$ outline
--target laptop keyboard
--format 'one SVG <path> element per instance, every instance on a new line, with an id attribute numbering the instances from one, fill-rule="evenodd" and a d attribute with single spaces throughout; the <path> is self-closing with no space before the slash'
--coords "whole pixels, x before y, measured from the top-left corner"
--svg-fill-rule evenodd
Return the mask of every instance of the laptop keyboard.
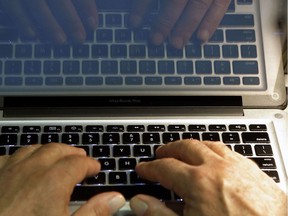
<path id="1" fill-rule="evenodd" d="M 100 90 L 109 91 L 117 89 L 121 91 L 130 90 L 147 91 L 147 86 L 152 90 L 158 91 L 175 90 L 232 90 L 258 90 L 266 88 L 262 56 L 261 34 L 256 28 L 258 14 L 254 14 L 256 0 L 232 0 L 228 10 L 219 27 L 208 43 L 202 44 L 193 36 L 184 49 L 178 50 L 165 43 L 160 46 L 154 46 L 148 43 L 150 27 L 157 14 L 158 8 L 158 1 L 155 2 L 151 13 L 144 22 L 142 29 L 131 30 L 128 23 L 129 15 L 128 7 L 130 0 L 119 1 L 115 0 L 111 1 L 98 0 L 97 4 L 99 12 L 99 28 L 94 32 L 87 32 L 87 41 L 83 44 L 69 44 L 54 46 L 48 43 L 30 42 L 24 42 L 18 37 L 15 29 L 10 27 L 2 27 L 10 23 L 7 15 L 0 11 L 0 88 L 2 93 L 16 92 L 33 92 L 37 95 L 37 90 L 59 92 L 68 91 L 87 92 L 94 92 Z"/>
<path id="2" fill-rule="evenodd" d="M 101 163 L 101 172 L 95 177 L 88 178 L 76 186 L 71 200 L 86 200 L 97 193 L 114 190 L 121 192 L 129 199 L 135 194 L 142 193 L 152 195 L 164 200 L 179 199 L 176 195 L 161 187 L 159 184 L 140 179 L 134 170 L 137 163 L 144 161 L 151 161 L 155 159 L 155 150 L 160 146 L 167 143 L 181 139 L 192 139 L 218 141 L 224 142 L 230 149 L 243 155 L 251 159 L 268 175 L 278 183 L 280 182 L 271 142 L 268 127 L 266 124 L 182 124 L 164 124 L 160 122 L 153 124 L 95 124 L 71 124 L 63 125 L 51 124 L 47 125 L 39 124 L 30 125 L 16 124 L 11 123 L 0 126 L 0 155 L 12 154 L 21 147 L 38 143 L 46 144 L 52 142 L 61 142 L 81 148 L 85 150 L 87 154 L 96 159 Z"/>

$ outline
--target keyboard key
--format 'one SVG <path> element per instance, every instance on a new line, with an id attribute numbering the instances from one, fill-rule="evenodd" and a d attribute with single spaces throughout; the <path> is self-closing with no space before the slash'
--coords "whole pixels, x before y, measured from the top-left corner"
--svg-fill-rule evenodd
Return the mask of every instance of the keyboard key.
<path id="1" fill-rule="evenodd" d="M 129 75 L 136 74 L 137 74 L 137 62 L 135 61 L 121 61 L 120 64 L 120 73 L 124 75 L 131 74 Z"/>
<path id="2" fill-rule="evenodd" d="M 234 151 L 238 152 L 238 153 L 243 155 L 244 156 L 252 156 L 253 154 L 252 149 L 250 145 L 235 145 L 234 147 Z"/>
<path id="3" fill-rule="evenodd" d="M 37 44 L 36 46 L 35 44 L 34 53 L 35 57 L 38 58 L 50 58 L 52 53 L 52 47 L 50 45 L 42 44 Z"/>
<path id="4" fill-rule="evenodd" d="M 41 131 L 41 127 L 39 126 L 24 126 L 23 129 L 23 133 L 40 133 Z"/>
<path id="5" fill-rule="evenodd" d="M 20 131 L 20 127 L 18 126 L 3 126 L 1 130 L 1 133 L 19 133 Z"/>
<path id="6" fill-rule="evenodd" d="M 184 84 L 187 85 L 201 85 L 202 82 L 201 77 L 184 77 Z"/>
<path id="7" fill-rule="evenodd" d="M 232 131 L 246 131 L 247 129 L 246 125 L 242 124 L 236 124 L 238 125 L 234 124 L 231 124 L 233 125 L 229 125 L 229 130 Z"/>
<path id="8" fill-rule="evenodd" d="M 202 133 L 202 140 L 205 141 L 220 141 L 220 138 L 218 133 L 210 133 L 204 132 L 206 133 Z"/>
<path id="9" fill-rule="evenodd" d="M 250 126 L 249 124 L 249 129 L 252 131 L 267 131 L 267 126 L 263 124 L 251 124 Z"/>
<path id="10" fill-rule="evenodd" d="M 119 144 L 120 142 L 120 135 L 117 133 L 103 133 L 103 138 L 102 136 L 103 142 L 103 144 Z"/>
<path id="11" fill-rule="evenodd" d="M 240 143 L 240 138 L 238 133 L 223 133 L 222 135 L 222 139 L 224 143 Z"/>
<path id="12" fill-rule="evenodd" d="M 269 145 L 255 145 L 255 151 L 257 156 L 273 156 L 272 147 Z"/>
<path id="13" fill-rule="evenodd" d="M 140 144 L 140 135 L 137 133 L 123 133 L 123 143 L 126 144 Z"/>
<path id="14" fill-rule="evenodd" d="M 106 17 L 106 25 L 109 27 L 121 27 L 122 23 L 122 18 L 121 14 L 107 14 Z"/>
<path id="15" fill-rule="evenodd" d="M 177 64 L 177 74 L 193 74 L 193 62 L 191 61 L 178 61 Z"/>
<path id="16" fill-rule="evenodd" d="M 8 28 L 1 28 L 0 31 L 0 42 L 9 42 L 13 41 L 11 42 L 17 41 L 18 37 L 18 31 L 16 29 Z M 8 16 L 6 15 L 5 15 L 6 17 Z M 1 46 L 0 49 L 1 51 Z M 0 18 L 2 18 L 1 16 Z M 1 58 L 1 54 L 0 56 Z"/>
<path id="17" fill-rule="evenodd" d="M 136 159 L 134 158 L 120 158 L 119 161 L 119 169 L 122 170 L 135 170 L 136 164 Z"/>
<path id="18" fill-rule="evenodd" d="M 245 5 L 251 5 L 253 2 L 253 0 L 237 0 L 237 2 L 240 6 L 240 4 Z"/>
<path id="19" fill-rule="evenodd" d="M 115 159 L 109 158 L 99 158 L 98 161 L 100 162 L 101 166 L 101 170 L 115 170 L 116 168 L 116 163 Z"/>
<path id="20" fill-rule="evenodd" d="M 242 58 L 257 58 L 257 49 L 255 45 L 242 45 L 241 48 L 241 54 Z"/>
<path id="21" fill-rule="evenodd" d="M 146 49 L 145 45 L 130 45 L 129 48 L 129 56 L 132 58 L 144 58 L 146 55 Z"/>
<path id="22" fill-rule="evenodd" d="M 159 61 L 158 64 L 158 73 L 161 74 L 174 74 L 175 72 L 174 66 L 174 62 L 172 61 Z"/>
<path id="23" fill-rule="evenodd" d="M 133 148 L 133 155 L 136 157 L 143 157 L 148 156 L 146 157 L 151 157 L 152 155 L 151 149 L 149 145 L 135 145 Z"/>
<path id="24" fill-rule="evenodd" d="M 259 77 L 243 77 L 243 84 L 246 85 L 259 85 L 260 83 Z"/>
<path id="25" fill-rule="evenodd" d="M 159 133 L 143 133 L 143 143 L 146 144 L 160 144 L 160 137 Z"/>
<path id="26" fill-rule="evenodd" d="M 56 143 L 59 142 L 59 135 L 57 134 L 42 134 L 41 139 L 41 144 L 44 144 L 56 142 Z"/>
<path id="27" fill-rule="evenodd" d="M 50 61 L 44 61 L 44 74 L 47 75 L 60 75 L 61 71 L 61 68 L 60 61 L 50 60 L 52 61 L 48 60 Z"/>
<path id="28" fill-rule="evenodd" d="M 89 56 L 90 49 L 89 45 L 80 44 L 78 45 L 73 45 L 73 57 L 76 58 L 88 58 Z"/>
<path id="29" fill-rule="evenodd" d="M 110 147 L 108 146 L 104 146 L 100 145 L 102 146 L 98 145 L 100 146 L 93 146 L 92 151 L 92 156 L 95 157 L 109 157 L 110 155 Z"/>
<path id="30" fill-rule="evenodd" d="M 119 29 L 115 30 L 115 41 L 119 43 L 125 43 L 130 42 L 132 38 L 131 34 L 131 30 L 125 29 Z"/>
<path id="31" fill-rule="evenodd" d="M 209 40 L 209 42 L 214 43 L 219 43 L 224 41 L 224 39 L 223 30 L 216 30 L 212 36 Z"/>
<path id="32" fill-rule="evenodd" d="M 238 46 L 236 45 L 223 45 L 222 48 L 223 57 L 226 58 L 238 58 L 239 56 Z"/>
<path id="33" fill-rule="evenodd" d="M 202 52 L 201 45 L 199 44 L 194 44 L 190 45 L 186 45 L 185 49 L 186 57 L 189 58 L 201 58 L 202 56 Z"/>
<path id="34" fill-rule="evenodd" d="M 0 58 L 12 58 L 13 54 L 13 46 L 9 44 L 0 44 Z"/>
<path id="35" fill-rule="evenodd" d="M 24 44 L 26 45 L 22 44 L 18 44 L 20 45 L 16 45 L 15 50 L 15 57 L 18 58 L 31 58 L 32 56 L 32 45 Z"/>
<path id="36" fill-rule="evenodd" d="M 165 143 L 165 144 L 170 142 L 174 142 L 175 141 L 180 140 L 180 134 L 178 133 L 163 133 L 162 137 L 163 139 L 163 143 Z"/>
<path id="37" fill-rule="evenodd" d="M 21 148 L 20 146 L 10 146 L 8 150 L 8 155 L 10 155 L 14 154 L 17 150 Z"/>
<path id="38" fill-rule="evenodd" d="M 145 77 L 145 84 L 148 85 L 162 85 L 163 82 L 162 77 Z"/>
<path id="39" fill-rule="evenodd" d="M 118 63 L 119 62 L 115 61 L 106 60 L 101 62 L 101 73 L 104 75 L 114 75 L 118 74 Z"/>
<path id="40" fill-rule="evenodd" d="M 280 178 L 279 177 L 278 172 L 273 170 L 274 171 L 270 170 L 263 170 L 264 174 L 265 173 L 270 177 L 277 183 L 281 182 L 280 181 Z"/>
<path id="41" fill-rule="evenodd" d="M 220 85 L 221 83 L 221 78 L 219 77 L 204 77 L 204 84 L 207 85 Z"/>
<path id="42" fill-rule="evenodd" d="M 210 61 L 196 61 L 196 73 L 199 74 L 212 74 L 212 65 Z"/>
<path id="43" fill-rule="evenodd" d="M 42 70 L 41 65 L 42 65 L 41 61 L 25 61 L 24 64 L 24 74 L 27 75 L 40 75 Z"/>
<path id="44" fill-rule="evenodd" d="M 113 34 L 112 29 L 97 29 L 96 32 L 96 38 L 97 42 L 102 43 L 112 42 L 113 40 Z"/>
<path id="45" fill-rule="evenodd" d="M 255 31 L 253 30 L 227 30 L 226 33 L 226 38 L 227 42 L 255 42 L 256 40 Z"/>
<path id="46" fill-rule="evenodd" d="M 204 45 L 204 57 L 207 58 L 220 58 L 220 49 L 219 45 Z"/>
<path id="47" fill-rule="evenodd" d="M 259 132 L 243 132 L 242 134 L 242 138 L 244 143 L 270 143 L 270 141 L 268 133 L 264 132 L 263 133 Z"/>
<path id="48" fill-rule="evenodd" d="M 16 61 L 12 60 L 10 61 L 6 61 L 5 64 L 5 68 L 4 70 L 6 75 L 20 75 L 22 72 L 22 62 L 20 61 Z"/>
<path id="49" fill-rule="evenodd" d="M 62 135 L 62 142 L 68 144 L 79 144 L 79 134 L 71 133 L 72 134 L 64 133 Z"/>
<path id="50" fill-rule="evenodd" d="M 62 77 L 47 77 L 45 80 L 45 85 L 50 86 L 59 86 L 63 85 L 64 81 Z"/>
<path id="51" fill-rule="evenodd" d="M 147 129 L 149 130 L 147 131 L 152 131 L 153 133 L 153 131 L 157 132 L 161 132 L 165 131 L 165 126 L 163 125 L 148 125 Z"/>
<path id="52" fill-rule="evenodd" d="M 167 57 L 170 58 L 182 58 L 183 56 L 183 49 L 177 49 L 169 45 L 167 45 L 167 50 L 166 48 L 167 52 Z"/>
<path id="53" fill-rule="evenodd" d="M 123 132 L 124 130 L 124 126 L 122 125 L 108 125 L 106 129 L 108 133 L 109 132 Z"/>
<path id="54" fill-rule="evenodd" d="M 76 144 L 74 147 L 80 148 L 84 150 L 85 150 L 85 151 L 88 157 L 89 155 L 90 157 L 90 150 L 89 146 L 79 145 L 76 146 Z"/>
<path id="55" fill-rule="evenodd" d="M 252 27 L 255 25 L 254 22 L 254 16 L 251 14 L 226 14 L 223 18 L 220 24 L 221 27 Z"/>
<path id="56" fill-rule="evenodd" d="M 59 58 L 69 58 L 71 53 L 71 47 L 68 45 L 59 45 L 55 46 L 53 50 L 54 52 L 54 57 Z"/>
<path id="57" fill-rule="evenodd" d="M 38 135 L 36 134 L 23 134 L 21 135 L 20 144 L 22 145 L 26 145 L 37 144 L 38 142 Z"/>
<path id="58" fill-rule="evenodd" d="M 94 75 L 99 74 L 99 62 L 97 61 L 82 61 L 82 73 L 85 75 Z"/>
<path id="59" fill-rule="evenodd" d="M 210 125 L 208 127 L 210 132 L 211 131 L 226 131 L 227 129 L 226 130 L 226 125 Z"/>
<path id="60" fill-rule="evenodd" d="M 180 77 L 165 77 L 164 80 L 165 85 L 181 85 L 182 83 L 182 78 Z"/>
<path id="61" fill-rule="evenodd" d="M 23 78 L 21 77 L 6 77 L 4 81 L 4 85 L 9 86 L 21 86 L 23 83 Z"/>
<path id="62" fill-rule="evenodd" d="M 63 64 L 63 74 L 66 75 L 76 75 L 80 73 L 80 62 L 78 61 L 64 61 Z"/>
<path id="63" fill-rule="evenodd" d="M 185 131 L 186 129 L 185 125 L 169 125 L 168 127 L 168 131 Z"/>
<path id="64" fill-rule="evenodd" d="M 127 46 L 125 45 L 111 45 L 110 50 L 111 48 L 111 57 L 114 58 L 126 58 L 127 56 Z"/>
<path id="65" fill-rule="evenodd" d="M 155 61 L 149 61 L 145 60 L 147 61 L 139 61 L 139 73 L 142 74 L 156 74 L 156 65 Z"/>
<path id="66" fill-rule="evenodd" d="M 127 127 L 127 131 L 132 132 L 144 132 L 145 130 L 145 126 L 143 125 L 128 125 Z"/>
<path id="67" fill-rule="evenodd" d="M 188 128 L 189 131 L 206 131 L 206 126 L 204 125 L 189 125 Z"/>
<path id="68" fill-rule="evenodd" d="M 241 82 L 239 77 L 223 77 L 223 81 L 224 85 L 240 85 Z"/>
<path id="69" fill-rule="evenodd" d="M 104 82 L 103 77 L 86 77 L 85 80 L 85 84 L 89 86 L 98 86 L 103 85 Z"/>
<path id="70" fill-rule="evenodd" d="M 259 73 L 258 68 L 258 62 L 256 61 L 234 61 L 233 64 L 233 73 L 236 74 L 257 74 Z"/>
<path id="71" fill-rule="evenodd" d="M 65 132 L 82 132 L 83 131 L 83 127 L 80 125 L 72 125 L 70 126 L 65 126 Z"/>
<path id="72" fill-rule="evenodd" d="M 109 184 L 127 184 L 127 176 L 126 172 L 109 172 Z"/>
<path id="73" fill-rule="evenodd" d="M 276 164 L 274 158 L 270 158 L 266 157 L 267 158 L 248 158 L 251 159 L 257 164 L 260 169 L 276 169 Z"/>
<path id="74" fill-rule="evenodd" d="M 164 50 L 164 46 L 162 45 L 157 45 L 159 46 L 149 44 L 148 49 L 148 54 L 149 58 L 164 58 L 165 54 Z"/>
<path id="75" fill-rule="evenodd" d="M 86 131 L 87 132 L 103 132 L 104 131 L 104 127 L 101 125 L 88 125 L 88 127 L 87 125 L 85 129 Z"/>
<path id="76" fill-rule="evenodd" d="M 182 139 L 193 139 L 200 140 L 200 136 L 199 133 L 183 133 L 182 135 Z"/>
<path id="77" fill-rule="evenodd" d="M 0 145 L 17 145 L 17 143 L 18 139 L 17 134 L 1 134 L 0 137 Z"/>
<path id="78" fill-rule="evenodd" d="M 0 147 L 0 156 L 6 155 L 6 148 L 4 147 Z"/>
<path id="79" fill-rule="evenodd" d="M 131 156 L 131 152 L 130 147 L 129 145 L 115 145 L 113 148 L 113 156 L 116 157 L 127 157 Z"/>
<path id="80" fill-rule="evenodd" d="M 98 133 L 83 133 L 82 138 L 82 143 L 85 144 L 99 144 L 100 138 Z"/>
<path id="81" fill-rule="evenodd" d="M 108 46 L 106 45 L 101 45 L 97 44 L 99 45 L 93 45 L 92 48 L 92 57 L 95 58 L 108 58 Z"/>
<path id="82" fill-rule="evenodd" d="M 85 180 L 86 184 L 91 185 L 96 185 L 94 184 L 99 185 L 99 184 L 101 185 L 106 183 L 106 176 L 104 172 L 99 172 L 96 176 L 90 177 Z"/>
<path id="83" fill-rule="evenodd" d="M 143 83 L 143 78 L 141 77 L 125 77 L 125 84 L 128 85 L 142 85 Z"/>

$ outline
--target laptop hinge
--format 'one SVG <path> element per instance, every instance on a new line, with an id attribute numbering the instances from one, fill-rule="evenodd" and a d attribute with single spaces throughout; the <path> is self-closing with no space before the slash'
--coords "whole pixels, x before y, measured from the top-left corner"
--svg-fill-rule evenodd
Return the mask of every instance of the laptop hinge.
<path id="1" fill-rule="evenodd" d="M 20 98 L 10 98 L 5 99 L 4 113 L 3 117 L 7 118 L 36 117 L 85 117 L 89 116 L 94 117 L 114 117 L 155 116 L 222 116 L 243 116 L 242 97 L 146 97 L 91 97 L 85 98 L 81 97 L 77 98 L 43 98 Z"/>

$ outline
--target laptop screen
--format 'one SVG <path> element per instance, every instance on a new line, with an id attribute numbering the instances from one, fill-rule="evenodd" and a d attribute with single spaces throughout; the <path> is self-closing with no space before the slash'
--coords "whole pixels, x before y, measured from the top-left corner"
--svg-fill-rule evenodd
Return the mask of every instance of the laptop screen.
<path id="1" fill-rule="evenodd" d="M 214 12 L 203 10 L 196 11 L 193 7 L 177 5 L 163 1 L 109 0 L 99 0 L 88 3 L 82 3 L 70 2 L 65 5 L 49 3 L 33 5 L 3 1 L 0 12 L 0 95 L 17 96 L 155 96 L 180 95 L 184 96 L 199 95 L 243 95 L 243 93 L 262 92 L 267 90 L 267 85 L 263 52 L 262 39 L 258 1 L 246 1 L 232 0 L 229 5 L 224 5 L 217 16 L 210 19 Z"/>

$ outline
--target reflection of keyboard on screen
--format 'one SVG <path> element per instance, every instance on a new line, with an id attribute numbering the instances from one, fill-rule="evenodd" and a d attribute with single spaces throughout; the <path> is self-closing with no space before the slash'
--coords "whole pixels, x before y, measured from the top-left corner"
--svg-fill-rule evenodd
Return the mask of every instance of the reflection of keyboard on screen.
<path id="1" fill-rule="evenodd" d="M 128 29 L 128 12 L 125 5 L 129 5 L 129 0 L 123 1 L 97 1 L 99 12 L 99 26 L 96 32 L 88 32 L 87 42 L 83 44 L 65 45 L 54 46 L 46 43 L 33 42 L 27 43 L 21 42 L 13 28 L 0 28 L 0 87 L 5 93 L 5 89 L 27 91 L 35 91 L 35 89 L 56 91 L 75 90 L 79 91 L 84 90 L 99 90 L 128 89 L 147 90 L 147 86 L 151 89 L 163 91 L 170 90 L 209 90 L 220 89 L 239 90 L 264 89 L 266 85 L 262 56 L 261 34 L 255 27 L 258 14 L 254 14 L 253 9 L 255 2 L 244 0 L 232 0 L 229 9 L 219 27 L 209 42 L 202 45 L 194 36 L 183 50 L 178 50 L 166 44 L 159 46 L 154 46 L 148 43 L 149 31 L 151 24 L 157 13 L 157 4 L 154 5 L 153 9 L 141 29 L 133 30 Z M 6 17 L 0 10 L 0 24 L 5 24 Z"/>
<path id="2" fill-rule="evenodd" d="M 21 147 L 38 143 L 61 142 L 82 148 L 92 157 L 98 160 L 101 164 L 101 171 L 97 176 L 89 178 L 77 185 L 72 196 L 72 200 L 86 200 L 90 197 L 98 193 L 106 191 L 118 191 L 123 193 L 127 199 L 139 193 L 149 194 L 164 200 L 178 199 L 178 197 L 158 184 L 146 181 L 139 178 L 134 170 L 137 163 L 144 161 L 151 161 L 155 159 L 155 150 L 162 144 L 181 139 L 188 139 L 192 138 L 200 140 L 222 141 L 232 150 L 241 154 L 251 159 L 269 176 L 279 183 L 280 179 L 277 170 L 277 165 L 274 159 L 273 146 L 270 142 L 272 139 L 270 125 L 262 122 L 256 122 L 252 124 L 245 122 L 216 124 L 212 123 L 208 124 L 204 122 L 194 120 L 185 122 L 181 121 L 170 123 L 158 121 L 143 122 L 135 125 L 135 121 L 115 122 L 94 121 L 82 123 L 84 121 L 62 122 L 56 125 L 54 121 L 25 123 L 15 122 L 3 123 L 0 129 L 0 155 L 11 154 Z"/>

